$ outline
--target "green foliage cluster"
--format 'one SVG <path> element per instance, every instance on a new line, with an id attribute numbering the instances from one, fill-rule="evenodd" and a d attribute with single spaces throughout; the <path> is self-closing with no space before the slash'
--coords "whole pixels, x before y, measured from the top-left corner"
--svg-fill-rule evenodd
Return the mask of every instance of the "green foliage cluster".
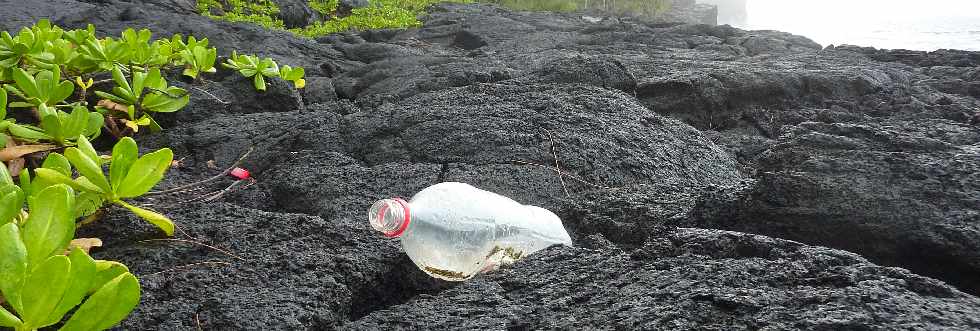
<path id="1" fill-rule="evenodd" d="M 218 0 L 197 0 L 197 9 L 200 14 L 212 18 L 233 22 L 245 22 L 257 24 L 269 29 L 285 29 L 283 21 L 277 17 L 279 10 L 278 6 L 272 0 L 225 0 L 228 5 L 224 5 Z"/>
<path id="2" fill-rule="evenodd" d="M 189 94 L 183 89 L 169 85 L 161 70 L 168 66 L 184 67 L 183 74 L 197 80 L 202 73 L 216 72 L 217 49 L 208 46 L 208 40 L 176 35 L 168 39 L 153 40 L 150 30 L 125 30 L 119 38 L 96 38 L 92 24 L 85 29 L 65 31 L 45 19 L 30 27 L 22 29 L 16 36 L 0 31 L 0 161 L 21 160 L 31 154 L 65 148 L 63 155 L 51 151 L 41 168 L 33 169 L 37 177 L 31 179 L 30 169 L 19 170 L 22 190 L 35 193 L 54 183 L 67 184 L 79 192 L 80 206 L 87 206 L 76 216 L 83 217 L 92 216 L 106 204 L 116 204 L 128 209 L 172 235 L 174 226 L 165 216 L 127 204 L 121 199 L 138 197 L 158 183 L 174 157 L 168 148 L 137 158 L 135 142 L 124 135 L 135 133 L 143 126 L 155 131 L 161 128 L 149 114 L 176 112 L 189 104 Z M 305 85 L 303 68 L 279 66 L 274 60 L 235 53 L 225 65 L 254 80 L 257 90 L 265 91 L 265 78 L 278 77 L 293 82 L 298 89 Z M 119 139 L 110 162 L 110 181 L 102 174 L 102 167 L 107 162 L 96 154 L 89 141 L 101 135 L 104 126 Z M 99 100 L 94 108 L 89 105 L 89 91 L 95 84 L 94 78 L 108 74 L 112 78 L 103 81 L 115 83 L 111 89 L 92 91 Z M 37 123 L 20 123 L 6 111 L 8 107 L 30 110 L 22 114 L 36 119 Z M 81 177 L 72 178 L 73 167 Z"/>
<path id="3" fill-rule="evenodd" d="M 417 18 L 427 8 L 433 4 L 440 2 L 448 2 L 469 3 L 475 0 L 373 0 L 370 7 L 353 9 L 349 16 L 338 17 L 338 0 L 309 0 L 309 7 L 330 19 L 315 22 L 303 28 L 287 29 L 297 35 L 311 38 L 344 31 L 391 28 L 402 28 L 415 27 L 421 24 Z M 249 22 L 273 29 L 285 30 L 282 20 L 277 17 L 279 10 L 278 6 L 270 0 L 259 0 L 251 3 L 244 0 L 227 0 L 228 5 L 224 6 L 217 0 L 197 0 L 197 7 L 200 14 L 216 19 L 235 22 Z"/>
<path id="4" fill-rule="evenodd" d="M 66 184 L 34 185 L 33 189 L 25 190 L 15 185 L 12 177 L 4 167 L 0 167 L 0 253 L 0 291 L 5 305 L 0 305 L 0 327 L 11 327 L 18 331 L 35 330 L 62 322 L 67 313 L 75 310 L 59 330 L 100 330 L 110 328 L 124 319 L 138 305 L 141 293 L 139 282 L 126 266 L 114 261 L 95 260 L 79 247 L 70 247 L 76 228 L 76 193 Z M 23 209 L 26 200 L 27 210 Z"/>
<path id="5" fill-rule="evenodd" d="M 74 211 L 75 215 L 80 218 L 94 215 L 108 203 L 115 204 L 125 208 L 162 230 L 169 236 L 174 232 L 174 224 L 164 215 L 126 203 L 123 199 L 134 198 L 144 195 L 161 180 L 173 161 L 173 153 L 168 147 L 138 157 L 137 143 L 131 137 L 124 137 L 115 144 L 111 155 L 107 158 L 100 156 L 85 137 L 79 137 L 79 146 L 66 148 L 63 154 L 53 152 L 48 154 L 41 167 L 34 169 L 35 175 L 33 179 L 27 171 L 21 172 L 19 178 L 21 189 L 29 194 L 40 191 L 49 186 L 60 184 L 69 186 L 79 193 L 77 197 L 79 203 Z M 103 166 L 109 163 L 109 176 L 104 175 Z M 79 175 L 73 178 L 74 172 Z"/>
<path id="6" fill-rule="evenodd" d="M 127 204 L 121 199 L 137 197 L 145 193 L 160 180 L 172 161 L 173 154 L 166 149 L 137 158 L 135 142 L 125 136 L 147 127 L 154 131 L 162 129 L 150 114 L 175 112 L 189 104 L 189 94 L 183 89 L 169 85 L 161 70 L 167 67 L 184 67 L 183 74 L 196 80 L 203 73 L 216 72 L 217 51 L 207 40 L 175 35 L 168 39 L 153 40 L 150 30 L 127 29 L 117 38 L 97 38 L 92 24 L 85 29 L 66 31 L 44 19 L 29 27 L 25 27 L 15 36 L 5 31 L 0 33 L 0 161 L 24 160 L 30 154 L 65 148 L 65 155 L 51 152 L 41 168 L 33 169 L 37 177 L 31 181 L 29 169 L 18 169 L 22 189 L 29 192 L 39 191 L 51 183 L 67 184 L 81 193 L 80 200 L 93 207 L 79 217 L 90 215 L 107 203 L 123 206 L 172 235 L 174 226 L 165 216 Z M 305 85 L 303 68 L 278 65 L 274 60 L 234 53 L 225 65 L 254 80 L 256 89 L 265 91 L 265 78 L 278 77 L 293 82 L 298 89 Z M 111 182 L 102 174 L 103 161 L 88 142 L 101 134 L 103 126 L 119 139 L 110 167 Z M 98 100 L 94 108 L 89 105 L 89 90 L 95 86 L 94 78 L 101 78 L 107 74 L 112 78 L 103 81 L 114 83 L 111 89 L 93 91 Z M 27 109 L 19 118 L 30 117 L 36 119 L 36 123 L 20 123 L 6 111 L 11 107 Z M 81 176 L 72 180 L 72 165 Z M 255 6 L 257 12 L 268 14 L 273 12 Z"/>
<path id="7" fill-rule="evenodd" d="M 92 24 L 85 29 L 66 31 L 44 19 L 29 28 L 24 28 L 15 36 L 5 31 L 0 34 L 0 85 L 18 100 L 9 103 L 11 108 L 29 108 L 39 124 L 17 124 L 4 113 L 0 114 L 0 132 L 20 140 L 35 143 L 41 141 L 53 142 L 61 146 L 75 145 L 74 138 L 82 134 L 90 139 L 98 137 L 103 126 L 117 137 L 134 134 L 142 127 L 149 127 L 151 131 L 161 130 L 151 114 L 177 112 L 189 103 L 189 95 L 183 88 L 170 86 L 161 72 L 169 67 L 184 67 L 183 74 L 197 81 L 202 73 L 216 73 L 217 49 L 208 45 L 208 40 L 177 34 L 168 39 L 153 40 L 150 30 L 127 29 L 118 37 L 97 38 Z M 110 89 L 93 93 L 102 99 L 91 109 L 88 103 L 89 91 L 95 84 L 94 78 L 104 78 L 106 75 L 112 78 L 104 81 L 116 84 Z M 245 7 L 252 8 L 260 15 L 267 15 L 274 12 L 254 4 Z M 6 144 L 6 139 L 0 139 L 0 149 Z"/>
<path id="8" fill-rule="evenodd" d="M 338 0 L 310 0 L 308 3 L 311 9 L 325 15 L 329 15 L 334 13 L 337 9 L 339 2 Z"/>
<path id="9" fill-rule="evenodd" d="M 158 184 L 173 162 L 173 152 L 166 148 L 140 155 L 135 141 L 113 125 L 121 122 L 134 133 L 142 126 L 160 130 L 150 114 L 178 111 L 189 103 L 187 91 L 168 84 L 161 70 L 171 67 L 183 68 L 182 74 L 197 80 L 202 73 L 214 73 L 217 60 L 216 48 L 208 47 L 208 40 L 176 35 L 168 39 L 154 40 L 150 31 L 127 29 L 117 38 L 96 38 L 94 26 L 68 32 L 43 20 L 15 35 L 0 31 L 0 159 L 20 173 L 12 174 L 7 164 L 0 163 L 0 327 L 11 327 L 18 331 L 45 328 L 61 323 L 61 330 L 98 330 L 112 327 L 126 317 L 140 301 L 140 284 L 124 265 L 117 262 L 95 260 L 73 242 L 76 227 L 95 220 L 108 205 L 116 205 L 127 209 L 171 236 L 176 227 L 166 216 L 131 204 L 125 200 L 142 196 Z M 255 69 L 259 77 L 280 77 L 302 87 L 303 69 L 277 65 L 271 58 L 258 61 L 264 68 L 236 67 L 242 73 Z M 110 155 L 99 155 L 90 142 L 99 135 L 104 127 L 120 137 Z M 25 169 L 13 164 L 37 152 L 48 152 L 40 167 Z M 95 90 L 95 79 L 112 84 L 111 89 Z M 9 114 L 37 119 L 35 123 L 20 123 Z M 258 57 L 235 54 L 229 64 Z M 8 106 L 13 109 L 25 109 L 22 113 L 8 114 Z M 95 107 L 89 105 L 90 97 L 100 100 Z"/>
<path id="10" fill-rule="evenodd" d="M 125 133 L 114 125 L 120 122 L 137 130 L 131 123 L 155 124 L 150 114 L 156 112 L 173 112 L 187 104 L 188 95 L 182 88 L 166 87 L 166 82 L 156 81 L 136 96 L 149 102 L 166 103 L 171 107 L 142 107 L 138 105 L 132 109 L 100 106 L 90 109 L 87 100 L 87 90 L 95 85 L 93 78 L 108 72 L 121 76 L 124 72 L 134 77 L 155 71 L 166 65 L 207 66 L 203 63 L 184 61 L 187 52 L 211 53 L 206 49 L 176 47 L 185 44 L 179 36 L 167 41 L 151 41 L 151 31 L 127 29 L 117 38 L 96 38 L 92 24 L 86 29 L 65 31 L 46 20 L 42 20 L 30 28 L 23 28 L 15 37 L 5 31 L 0 34 L 0 81 L 4 90 L 21 100 L 9 103 L 11 108 L 27 108 L 33 111 L 39 125 L 17 125 L 3 113 L 8 135 L 27 142 L 49 141 L 65 146 L 75 145 L 73 139 L 81 134 L 90 138 L 98 137 L 104 124 L 118 137 Z"/>
<path id="11" fill-rule="evenodd" d="M 258 91 L 266 91 L 266 85 L 265 81 L 266 77 L 279 77 L 285 80 L 293 82 L 295 87 L 298 89 L 305 87 L 305 79 L 303 79 L 305 72 L 304 68 L 298 67 L 294 68 L 287 65 L 279 67 L 277 63 L 270 58 L 260 58 L 256 56 L 248 55 L 240 55 L 235 52 L 232 55 L 223 65 L 227 68 L 235 70 L 247 78 L 253 78 L 254 86 Z"/>

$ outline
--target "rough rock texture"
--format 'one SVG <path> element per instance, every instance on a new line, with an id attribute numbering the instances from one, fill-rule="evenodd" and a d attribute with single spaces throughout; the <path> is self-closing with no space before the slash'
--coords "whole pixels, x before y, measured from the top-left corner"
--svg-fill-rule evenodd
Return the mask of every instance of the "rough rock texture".
<path id="1" fill-rule="evenodd" d="M 222 179 L 191 193 L 140 200 L 170 215 L 182 229 L 177 238 L 208 244 L 161 240 L 159 233 L 119 210 L 79 234 L 106 240 L 96 257 L 122 260 L 142 279 L 144 301 L 121 328 L 179 330 L 380 328 L 525 329 L 979 329 L 980 221 L 978 54 L 958 51 L 908 52 L 841 46 L 824 49 L 807 38 L 774 31 L 745 31 L 723 26 L 642 22 L 617 17 L 584 18 L 579 14 L 517 13 L 487 5 L 438 5 L 417 29 L 346 33 L 308 40 L 239 23 L 214 22 L 190 13 L 186 0 L 60 0 L 19 2 L 0 14 L 1 26 L 11 30 L 45 16 L 68 28 L 95 23 L 100 33 L 116 35 L 127 26 L 149 27 L 159 36 L 180 33 L 208 37 L 223 55 L 235 49 L 307 68 L 308 89 L 299 93 L 280 80 L 270 80 L 268 92 L 256 94 L 245 80 L 224 70 L 193 86 L 172 77 L 173 84 L 189 88 L 193 101 L 184 111 L 159 117 L 164 133 L 138 136 L 142 148 L 172 147 L 180 161 L 161 185 L 170 188 L 214 175 L 251 150 L 244 163 L 257 182 L 205 203 L 199 195 L 228 187 L 232 179 Z M 466 181 L 560 214 L 578 247 L 558 247 L 536 254 L 507 269 L 459 285 L 432 280 L 408 261 L 397 243 L 372 233 L 362 214 L 376 198 L 409 195 L 444 180 Z"/>
<path id="2" fill-rule="evenodd" d="M 207 329 L 229 330 L 280 329 L 327 329 L 339 326 L 377 306 L 403 302 L 418 293 L 435 292 L 450 285 L 438 283 L 417 268 L 400 252 L 396 242 L 381 240 L 361 224 L 360 219 L 328 220 L 306 215 L 261 212 L 228 203 L 212 203 L 207 205 L 187 204 L 165 210 L 178 224 L 183 241 L 160 240 L 157 230 L 131 216 L 120 213 L 84 230 L 81 237 L 93 232 L 104 239 L 107 247 L 100 255 L 112 257 L 126 264 L 140 279 L 143 290 L 142 304 L 122 325 L 125 329 L 186 330 L 202 326 Z M 386 291 L 392 287 L 399 287 L 399 294 Z M 391 278 L 397 279 L 397 284 L 389 284 Z"/>
<path id="3" fill-rule="evenodd" d="M 348 325 L 344 329 L 382 329 L 394 326 L 410 329 L 684 329 L 713 330 L 748 329 L 821 329 L 828 330 L 877 328 L 888 329 L 927 329 L 934 328 L 967 329 L 980 327 L 979 299 L 961 293 L 938 281 L 909 273 L 902 269 L 876 266 L 853 254 L 765 237 L 714 230 L 680 229 L 629 255 L 617 250 L 556 247 L 533 255 L 513 268 L 479 278 L 435 295 L 421 295 L 407 303 L 376 312 Z M 922 321 L 922 315 L 936 319 Z"/>

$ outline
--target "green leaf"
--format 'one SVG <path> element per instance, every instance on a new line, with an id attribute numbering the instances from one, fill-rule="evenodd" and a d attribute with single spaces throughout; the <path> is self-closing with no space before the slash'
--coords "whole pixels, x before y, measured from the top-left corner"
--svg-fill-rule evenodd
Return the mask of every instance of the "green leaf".
<path id="1" fill-rule="evenodd" d="M 103 194 L 89 191 L 84 191 L 76 197 L 76 205 L 75 212 L 76 218 L 85 217 L 93 214 L 101 208 L 105 202 Z"/>
<path id="2" fill-rule="evenodd" d="M 138 148 L 135 140 L 129 137 L 124 137 L 115 144 L 112 153 L 112 157 L 110 165 L 110 182 L 113 192 L 118 193 L 119 188 L 128 174 L 133 163 L 137 161 L 138 157 Z"/>
<path id="3" fill-rule="evenodd" d="M 24 192 L 20 188 L 15 185 L 7 184 L 0 184 L 4 186 L 0 191 L 0 218 L 0 225 L 3 225 L 12 221 L 22 210 L 25 198 Z"/>
<path id="4" fill-rule="evenodd" d="M 245 77 L 251 77 L 259 74 L 259 73 L 256 69 L 248 68 L 247 67 L 240 70 L 238 71 Z"/>
<path id="5" fill-rule="evenodd" d="M 145 87 L 154 87 L 158 85 L 161 78 L 161 74 L 159 68 L 154 68 L 145 73 L 137 75 L 143 79 L 134 79 L 133 91 L 138 95 L 141 94 Z"/>
<path id="6" fill-rule="evenodd" d="M 90 192 L 105 195 L 106 192 L 102 192 L 101 188 L 100 188 L 94 184 L 84 176 L 81 176 L 74 179 L 74 182 L 84 188 L 85 192 Z"/>
<path id="7" fill-rule="evenodd" d="M 60 253 L 64 251 L 73 237 L 75 228 L 74 215 L 74 194 L 68 186 L 62 185 L 56 185 L 42 189 L 28 201 L 30 214 L 22 226 L 22 236 L 27 252 L 29 269 L 37 266 L 53 254 Z"/>
<path id="8" fill-rule="evenodd" d="M 192 78 L 196 79 L 198 74 L 198 72 L 195 68 L 191 67 L 187 67 L 189 68 L 185 68 L 182 72 L 182 75 Z"/>
<path id="9" fill-rule="evenodd" d="M 30 108 L 35 106 L 36 105 L 32 103 L 22 102 L 16 101 L 18 102 L 10 102 L 8 106 L 12 108 Z M 34 100 L 36 99 L 31 99 Z"/>
<path id="10" fill-rule="evenodd" d="M 21 171 L 18 177 L 19 185 L 24 192 L 28 196 L 33 196 L 34 190 L 30 176 L 30 171 Z"/>
<path id="11" fill-rule="evenodd" d="M 263 75 L 255 75 L 254 78 L 254 85 L 257 91 L 262 91 L 262 92 L 266 91 L 266 85 L 265 80 Z"/>
<path id="12" fill-rule="evenodd" d="M 31 97 L 36 97 L 41 93 L 38 89 L 37 84 L 34 77 L 30 75 L 22 69 L 18 68 L 13 70 L 13 77 L 18 87 L 26 96 Z"/>
<path id="13" fill-rule="evenodd" d="M 90 139 L 95 139 L 101 134 L 101 130 L 104 122 L 104 118 L 103 115 L 97 112 L 90 112 L 86 130 L 84 135 Z"/>
<path id="14" fill-rule="evenodd" d="M 59 116 L 55 115 L 49 115 L 41 117 L 41 128 L 57 142 L 61 142 L 64 138 L 61 121 Z"/>
<path id="15" fill-rule="evenodd" d="M 50 140 L 53 138 L 49 135 L 44 133 L 37 130 L 32 129 L 28 127 L 17 124 L 12 123 L 8 125 L 8 131 L 14 136 L 28 140 L 34 141 L 43 140 Z"/>
<path id="16" fill-rule="evenodd" d="M 147 126 L 150 128 L 151 132 L 159 132 L 163 129 L 162 128 L 153 118 L 146 114 L 145 113 L 143 118 L 144 118 L 148 121 Z"/>
<path id="17" fill-rule="evenodd" d="M 127 105 L 132 104 L 134 101 L 112 94 L 101 91 L 94 91 L 94 93 L 98 96 L 120 104 Z"/>
<path id="18" fill-rule="evenodd" d="M 42 164 L 42 168 L 45 168 L 58 171 L 59 172 L 66 176 L 72 176 L 72 169 L 70 164 L 67 158 L 61 154 L 57 153 L 50 153 Z"/>
<path id="19" fill-rule="evenodd" d="M 305 69 L 301 67 L 292 67 L 285 65 L 280 69 L 281 78 L 285 80 L 291 81 L 295 81 L 302 78 L 305 74 Z"/>
<path id="20" fill-rule="evenodd" d="M 82 250 L 76 247 L 71 252 L 68 256 L 71 263 L 70 273 L 69 277 L 70 283 L 63 297 L 54 311 L 49 314 L 46 321 L 43 326 L 51 325 L 61 321 L 64 315 L 74 307 L 80 304 L 87 294 L 96 275 L 96 265 L 94 260 L 86 253 Z"/>
<path id="21" fill-rule="evenodd" d="M 95 330 L 108 329 L 122 321 L 138 305 L 140 298 L 140 286 L 138 281 L 130 272 L 117 277 L 102 287 L 84 302 L 60 330 L 70 331 Z"/>
<path id="22" fill-rule="evenodd" d="M 1 306 L 0 307 L 0 327 L 6 327 L 17 328 L 21 326 L 22 322 L 14 315 Z"/>
<path id="23" fill-rule="evenodd" d="M 63 255 L 55 255 L 46 258 L 37 268 L 32 271 L 25 281 L 21 299 L 23 308 L 20 315 L 25 325 L 30 330 L 42 327 L 48 316 L 56 307 L 70 284 L 70 273 L 71 263 L 68 257 Z"/>
<path id="24" fill-rule="evenodd" d="M 7 108 L 7 94 L 6 90 L 0 89 L 0 120 L 4 119 L 6 118 Z"/>
<path id="25" fill-rule="evenodd" d="M 95 260 L 96 270 L 95 276 L 88 291 L 88 295 L 94 293 L 106 284 L 122 274 L 130 273 L 129 269 L 123 264 L 115 261 L 99 260 Z"/>
<path id="26" fill-rule="evenodd" d="M 84 134 L 88 126 L 90 111 L 84 106 L 77 106 L 72 108 L 72 113 L 68 116 L 67 120 L 62 122 L 62 132 L 64 137 L 69 138 L 73 138 L 78 136 Z"/>
<path id="27" fill-rule="evenodd" d="M 101 194 L 100 188 L 88 181 L 73 180 L 72 178 L 55 170 L 43 168 L 36 168 L 35 172 L 37 179 L 43 179 L 52 185 L 37 185 L 35 182 L 35 187 L 42 188 L 57 184 L 62 184 L 67 185 L 77 190 L 97 192 Z"/>
<path id="28" fill-rule="evenodd" d="M 20 236 L 20 232 L 18 226 L 13 223 L 8 223 L 0 227 L 0 292 L 9 304 L 17 311 L 22 311 L 21 301 L 20 296 L 22 283 L 27 275 L 27 250 Z"/>
<path id="29" fill-rule="evenodd" d="M 138 216 L 161 229 L 168 236 L 173 236 L 175 227 L 172 221 L 166 216 L 156 212 L 131 205 L 121 200 L 117 200 L 116 203 L 128 209 Z"/>
<path id="30" fill-rule="evenodd" d="M 15 184 L 11 175 L 8 170 L 6 166 L 2 164 L 0 164 L 0 184 Z M 4 138 L 0 137 L 0 141 Z"/>
<path id="31" fill-rule="evenodd" d="M 60 102 L 71 96 L 74 91 L 75 86 L 72 82 L 68 81 L 62 81 L 49 93 L 54 93 L 48 98 L 47 103 L 50 105 Z M 54 68 L 58 68 L 57 66 Z"/>
<path id="32" fill-rule="evenodd" d="M 168 95 L 161 93 L 153 93 L 145 95 L 142 104 L 143 108 L 148 111 L 165 113 L 174 112 L 181 109 L 189 103 L 189 96 L 185 90 L 173 87 L 167 89 L 167 93 L 174 95 L 181 95 L 180 97 L 174 98 Z"/>
<path id="33" fill-rule="evenodd" d="M 79 148 L 70 147 L 65 150 L 65 155 L 80 174 L 85 177 L 98 188 L 103 193 L 110 193 L 112 190 L 102 170 L 101 166 L 85 155 L 83 153 Z M 79 138 L 79 142 L 83 141 Z"/>
<path id="34" fill-rule="evenodd" d="M 88 139 L 84 137 L 78 137 L 78 144 L 77 148 L 86 156 L 90 159 L 97 164 L 101 166 L 103 161 Z"/>
<path id="35" fill-rule="evenodd" d="M 133 163 L 125 177 L 116 191 L 119 197 L 124 198 L 129 198 L 141 196 L 154 187 L 162 178 L 164 174 L 170 166 L 173 160 L 173 152 L 168 148 L 164 148 L 154 152 L 146 154 L 141 157 Z"/>
<path id="36" fill-rule="evenodd" d="M 136 97 L 132 92 L 133 90 L 131 86 L 130 86 L 121 70 L 118 66 L 114 66 L 112 73 L 112 76 L 114 81 L 120 89 L 125 90 L 123 91 L 129 92 L 128 95 L 122 96 L 129 100 L 135 101 Z"/>

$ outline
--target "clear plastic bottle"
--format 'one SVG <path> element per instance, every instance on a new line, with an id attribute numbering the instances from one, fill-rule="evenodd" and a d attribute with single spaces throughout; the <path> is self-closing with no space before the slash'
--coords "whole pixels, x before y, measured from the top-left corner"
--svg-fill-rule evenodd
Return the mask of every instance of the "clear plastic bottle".
<path id="1" fill-rule="evenodd" d="M 413 262 L 431 276 L 452 281 L 460 281 L 468 279 L 480 272 L 491 270 L 502 264 L 511 263 L 522 257 L 555 244 L 571 245 L 571 239 L 558 217 L 553 213 L 543 208 L 521 204 L 501 195 L 479 189 L 467 184 L 454 182 L 444 182 L 429 187 L 419 192 L 408 201 L 397 198 L 378 200 L 370 209 L 368 218 L 373 228 L 392 238 L 400 238 L 404 249 Z"/>

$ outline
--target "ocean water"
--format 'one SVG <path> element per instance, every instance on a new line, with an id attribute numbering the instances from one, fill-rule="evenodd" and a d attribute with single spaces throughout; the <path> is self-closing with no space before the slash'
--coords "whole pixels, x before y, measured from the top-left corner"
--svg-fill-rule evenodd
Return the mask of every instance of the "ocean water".
<path id="1" fill-rule="evenodd" d="M 848 44 L 880 48 L 917 50 L 956 49 L 980 51 L 980 0 L 824 0 L 820 1 L 804 0 L 747 0 L 745 22 L 735 22 L 734 25 L 751 30 L 779 30 L 805 36 L 825 46 L 829 44 Z"/>

